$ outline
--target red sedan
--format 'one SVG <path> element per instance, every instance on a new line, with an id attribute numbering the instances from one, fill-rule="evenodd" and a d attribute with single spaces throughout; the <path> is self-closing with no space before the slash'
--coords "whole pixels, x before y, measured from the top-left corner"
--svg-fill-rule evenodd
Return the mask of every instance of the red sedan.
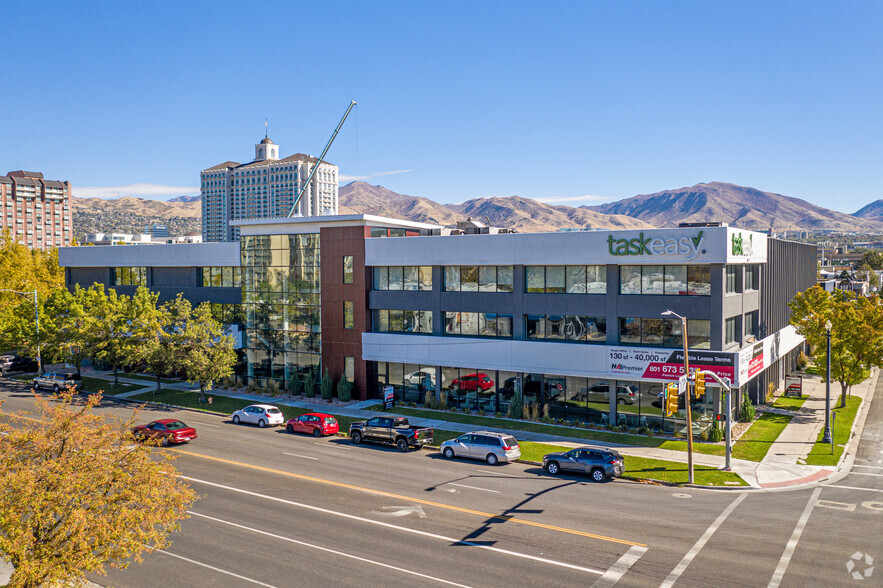
<path id="1" fill-rule="evenodd" d="M 147 424 L 135 427 L 132 432 L 136 439 L 160 439 L 160 445 L 167 445 L 170 443 L 182 443 L 195 439 L 197 436 L 195 429 L 176 419 L 160 419 Z"/>
<path id="2" fill-rule="evenodd" d="M 286 432 L 293 433 L 297 432 L 310 434 L 316 437 L 335 434 L 339 432 L 339 424 L 333 416 L 322 413 L 308 413 L 289 420 L 286 424 Z"/>
<path id="3" fill-rule="evenodd" d="M 474 391 L 479 390 L 483 392 L 491 388 L 495 382 L 485 373 L 472 373 L 461 377 L 461 378 L 453 380 L 452 385 L 455 388 L 465 391 Z"/>

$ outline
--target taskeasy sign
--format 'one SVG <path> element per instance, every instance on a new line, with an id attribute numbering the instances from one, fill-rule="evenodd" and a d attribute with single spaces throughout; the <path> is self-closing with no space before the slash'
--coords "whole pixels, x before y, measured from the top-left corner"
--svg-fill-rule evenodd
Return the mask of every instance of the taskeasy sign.
<path id="1" fill-rule="evenodd" d="M 612 235 L 608 235 L 607 241 L 609 254 L 613 256 L 660 256 L 664 255 L 675 256 L 683 256 L 685 261 L 690 261 L 694 259 L 701 253 L 706 253 L 703 247 L 705 239 L 703 230 L 699 230 L 695 235 L 679 237 L 647 236 L 642 232 L 633 238 L 616 238 Z"/>
<path id="2" fill-rule="evenodd" d="M 684 372 L 684 359 L 682 350 L 668 350 L 656 348 L 621 347 L 608 347 L 608 374 L 614 376 L 627 376 L 667 380 L 677 380 Z M 696 350 L 690 349 L 688 353 L 690 370 L 697 369 L 712 372 L 722 378 L 735 379 L 736 353 Z"/>

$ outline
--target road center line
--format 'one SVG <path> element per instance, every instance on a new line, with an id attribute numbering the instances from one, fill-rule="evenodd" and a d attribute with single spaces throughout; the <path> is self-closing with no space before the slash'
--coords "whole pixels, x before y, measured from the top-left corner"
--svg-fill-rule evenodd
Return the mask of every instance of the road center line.
<path id="1" fill-rule="evenodd" d="M 683 573 L 694 558 L 698 554 L 714 533 L 739 504 L 748 496 L 743 492 L 722 512 L 689 551 L 661 585 L 660 588 L 670 588 Z"/>
<path id="2" fill-rule="evenodd" d="M 318 460 L 318 458 L 304 455 L 286 452 L 281 452 L 286 455 L 293 456 L 305 459 L 316 460 Z"/>
<path id="3" fill-rule="evenodd" d="M 614 586 L 619 580 L 637 561 L 648 549 L 644 547 L 633 546 L 592 585 L 592 588 L 606 588 Z"/>
<path id="4" fill-rule="evenodd" d="M 439 539 L 452 545 L 458 545 L 472 547 L 493 552 L 589 573 L 601 575 L 603 571 L 531 555 L 516 552 L 444 536 L 416 529 L 405 527 L 332 510 L 249 491 L 229 486 L 185 476 L 180 477 L 190 481 L 289 505 L 321 513 L 370 524 L 434 539 Z M 206 515 L 197 515 L 202 517 L 211 518 Z"/>
<path id="5" fill-rule="evenodd" d="M 605 541 L 626 545 L 647 547 L 647 545 L 622 539 L 561 527 L 500 514 L 494 514 L 471 509 L 388 492 L 364 487 L 271 468 L 188 451 L 176 448 L 171 450 L 184 455 L 237 466 L 313 482 L 400 500 L 404 500 L 412 502 L 479 516 L 483 518 L 497 521 L 518 523 L 539 528 Z"/>
<path id="6" fill-rule="evenodd" d="M 777 588 L 781 582 L 804 528 L 813 508 L 817 502 L 818 497 L 821 492 L 822 488 L 818 487 L 814 491 L 796 525 L 791 537 L 788 542 L 771 580 L 767 588 Z"/>
<path id="7" fill-rule="evenodd" d="M 224 524 L 270 537 L 307 547 L 323 551 L 340 556 L 390 569 L 411 575 L 449 585 L 464 588 L 469 588 L 468 586 L 392 565 L 324 547 L 283 536 L 271 533 L 258 529 L 247 527 L 243 525 L 198 513 L 192 511 L 188 511 L 189 514 Z"/>
<path id="8" fill-rule="evenodd" d="M 471 486 L 463 484 L 455 483 L 452 482 L 447 484 L 450 485 L 456 486 L 473 489 L 482 491 L 496 493 L 500 493 L 500 491 Z"/>
<path id="9" fill-rule="evenodd" d="M 277 588 L 277 587 L 225 570 L 194 560 L 163 550 L 153 549 L 152 551 L 183 560 L 196 565 L 200 566 L 228 575 L 262 586 L 269 588 Z"/>

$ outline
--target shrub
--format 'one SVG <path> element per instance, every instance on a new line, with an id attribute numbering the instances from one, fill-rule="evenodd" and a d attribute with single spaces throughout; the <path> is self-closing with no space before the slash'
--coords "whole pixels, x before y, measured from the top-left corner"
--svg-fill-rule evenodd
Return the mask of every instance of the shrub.
<path id="1" fill-rule="evenodd" d="M 649 435 L 650 431 L 648 427 L 644 426 L 638 428 L 637 432 L 641 435 Z"/>
<path id="2" fill-rule="evenodd" d="M 265 393 L 272 396 L 277 396 L 279 393 L 279 387 L 275 380 L 269 379 L 268 380 L 264 390 Z"/>
<path id="3" fill-rule="evenodd" d="M 528 411 L 529 415 L 529 420 L 533 421 L 537 421 L 539 418 L 539 407 L 535 402 L 529 405 Z"/>
<path id="4" fill-rule="evenodd" d="M 516 393 L 511 400 L 508 407 L 507 416 L 514 419 L 522 419 L 524 416 L 524 408 L 522 402 L 522 398 L 520 393 Z"/>
<path id="5" fill-rule="evenodd" d="M 547 404 L 543 404 L 542 411 L 542 415 L 544 419 L 546 419 L 550 418 L 550 408 L 548 404 L 546 403 Z"/>
<path id="6" fill-rule="evenodd" d="M 248 384 L 247 389 L 246 387 L 247 392 L 254 392 L 256 391 L 256 387 L 253 381 Z"/>
<path id="7" fill-rule="evenodd" d="M 801 351 L 797 359 L 796 365 L 799 370 L 805 370 L 809 363 L 809 358 Z"/>
<path id="8" fill-rule="evenodd" d="M 769 382 L 767 387 L 766 402 L 770 402 L 772 401 L 774 396 L 774 392 L 776 388 L 774 383 L 773 382 Z"/>
<path id="9" fill-rule="evenodd" d="M 739 417 L 740 421 L 745 422 L 752 422 L 755 418 L 756 411 L 754 406 L 751 402 L 749 398 L 747 393 L 743 395 L 743 401 L 741 405 L 739 413 Z"/>
<path id="10" fill-rule="evenodd" d="M 351 400 L 352 396 L 352 384 L 346 377 L 342 377 L 339 381 L 337 385 L 337 395 L 339 400 L 343 402 L 347 402 Z"/>
<path id="11" fill-rule="evenodd" d="M 313 398 L 316 394 L 315 385 L 315 378 L 316 374 L 314 369 L 310 369 L 303 377 L 304 395 L 309 398 Z"/>
<path id="12" fill-rule="evenodd" d="M 497 411 L 498 412 L 494 412 L 494 417 L 497 418 L 502 418 L 502 416 L 503 416 L 501 412 Z"/>
<path id="13" fill-rule="evenodd" d="M 298 372 L 294 372 L 294 373 L 289 379 L 288 384 L 288 388 L 289 394 L 293 396 L 298 395 L 302 393 L 302 381 Z"/>
<path id="14" fill-rule="evenodd" d="M 330 401 L 332 397 L 334 387 L 332 378 L 328 369 L 326 368 L 320 382 L 320 393 L 323 400 Z"/>
<path id="15" fill-rule="evenodd" d="M 443 392 L 440 394 L 439 401 L 439 408 L 443 410 L 446 410 L 448 406 L 448 397 L 447 392 Z"/>
<path id="16" fill-rule="evenodd" d="M 424 397 L 424 407 L 432 409 L 437 408 L 433 405 L 435 405 L 434 395 L 433 395 L 432 391 L 427 390 Z"/>
<path id="17" fill-rule="evenodd" d="M 708 441 L 709 439 L 709 434 L 708 429 L 704 429 L 700 432 L 699 439 L 702 441 Z"/>
<path id="18" fill-rule="evenodd" d="M 710 429 L 708 437 L 709 441 L 717 443 L 723 440 L 724 433 L 721 427 L 715 422 Z"/>

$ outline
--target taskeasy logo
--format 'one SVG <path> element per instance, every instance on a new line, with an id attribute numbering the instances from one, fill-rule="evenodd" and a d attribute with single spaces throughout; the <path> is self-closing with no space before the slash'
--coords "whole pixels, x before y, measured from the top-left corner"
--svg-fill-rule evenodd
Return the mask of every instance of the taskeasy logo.
<path id="1" fill-rule="evenodd" d="M 645 238 L 642 231 L 638 237 L 630 239 L 616 239 L 611 235 L 607 237 L 609 253 L 614 256 L 667 255 L 684 255 L 687 261 L 694 259 L 701 253 L 705 253 L 703 246 L 704 241 L 703 230 L 694 237 L 667 238 L 649 237 Z"/>
<path id="2" fill-rule="evenodd" d="M 731 237 L 731 247 L 732 255 L 749 256 L 749 257 L 754 253 L 753 246 L 753 235 L 749 234 L 747 240 L 743 237 L 742 233 L 733 233 Z"/>

